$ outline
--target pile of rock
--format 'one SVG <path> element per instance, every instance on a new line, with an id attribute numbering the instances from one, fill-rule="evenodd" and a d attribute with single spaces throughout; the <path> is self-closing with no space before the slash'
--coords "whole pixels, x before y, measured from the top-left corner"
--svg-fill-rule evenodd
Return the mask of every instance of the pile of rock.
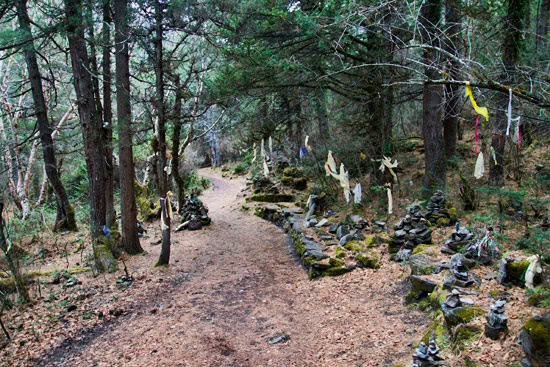
<path id="1" fill-rule="evenodd" d="M 453 255 L 460 250 L 460 248 L 468 244 L 473 240 L 474 236 L 468 229 L 464 227 L 460 227 L 459 222 L 457 222 L 456 227 L 452 232 L 451 236 L 447 239 L 444 245 L 441 249 L 442 253 Z"/>
<path id="2" fill-rule="evenodd" d="M 432 241 L 432 230 L 427 225 L 427 220 L 425 219 L 419 206 L 415 206 L 409 210 L 409 213 L 394 226 L 395 232 L 390 244 L 390 253 L 397 253 L 400 249 L 413 250 L 417 245 L 424 244 L 430 244 Z"/>
<path id="3" fill-rule="evenodd" d="M 444 288 L 448 289 L 452 289 L 455 287 L 463 287 L 461 288 L 469 287 L 474 285 L 479 286 L 482 280 L 476 275 L 470 272 L 469 271 L 465 263 L 467 262 L 466 258 L 461 254 L 459 253 L 452 256 L 450 262 L 450 268 L 451 276 L 444 281 Z"/>
<path id="4" fill-rule="evenodd" d="M 444 226 L 456 223 L 456 214 L 455 210 L 449 210 L 447 204 L 446 200 L 445 195 L 442 191 L 438 191 L 431 198 L 426 207 L 426 213 L 425 217 L 433 224 Z"/>
<path id="5" fill-rule="evenodd" d="M 200 200 L 196 198 L 192 198 L 186 197 L 182 206 L 180 209 L 181 219 L 182 224 L 177 227 L 176 231 L 180 231 L 184 229 L 193 230 L 200 230 L 203 226 L 207 226 L 211 223 L 211 219 L 207 216 L 208 210 Z"/>
<path id="6" fill-rule="evenodd" d="M 440 355 L 440 348 L 436 345 L 434 336 L 432 335 L 429 342 L 428 346 L 423 342 L 417 347 L 413 356 L 413 367 L 422 367 L 443 366 L 447 366 L 448 364 L 442 360 L 444 359 Z"/>
<path id="7" fill-rule="evenodd" d="M 504 306 L 507 302 L 504 300 L 497 300 L 491 305 L 490 310 L 486 318 L 487 322 L 485 326 L 485 335 L 490 338 L 494 340 L 498 340 L 501 332 L 506 333 L 508 330 L 507 321 L 508 321 L 507 317 L 504 312 Z"/>

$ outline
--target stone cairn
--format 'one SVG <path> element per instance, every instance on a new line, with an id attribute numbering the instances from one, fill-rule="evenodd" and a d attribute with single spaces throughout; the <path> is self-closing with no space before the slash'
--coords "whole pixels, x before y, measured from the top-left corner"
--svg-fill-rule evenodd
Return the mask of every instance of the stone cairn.
<path id="1" fill-rule="evenodd" d="M 461 287 L 469 287 L 475 284 L 477 282 L 469 272 L 467 267 L 465 264 L 466 260 L 462 254 L 459 253 L 452 256 L 450 262 L 450 268 L 451 276 L 444 281 L 444 288 L 451 289 L 456 286 Z"/>
<path id="2" fill-rule="evenodd" d="M 440 303 L 443 314 L 447 325 L 455 325 L 461 322 L 461 318 L 458 314 L 458 312 L 463 310 L 467 307 L 470 307 L 474 305 L 473 299 L 469 298 L 461 297 L 460 293 L 457 289 L 453 289 L 450 295 L 444 300 Z"/>
<path id="3" fill-rule="evenodd" d="M 422 367 L 443 366 L 447 365 L 447 364 L 440 355 L 440 348 L 436 345 L 434 336 L 432 333 L 428 346 L 423 342 L 420 343 L 418 347 L 417 347 L 413 356 L 413 367 Z"/>
<path id="4" fill-rule="evenodd" d="M 441 249 L 442 253 L 453 255 L 460 250 L 460 248 L 470 243 L 475 236 L 465 227 L 461 227 L 458 221 L 455 228 L 452 232 L 451 236 L 447 239 L 444 245 Z"/>
<path id="5" fill-rule="evenodd" d="M 452 217 L 447 208 L 445 194 L 441 191 L 437 191 L 434 196 L 432 196 L 426 207 L 426 213 L 425 218 L 430 221 L 434 225 L 446 225 L 453 224 Z"/>
<path id="6" fill-rule="evenodd" d="M 183 205 L 180 211 L 182 224 L 176 228 L 176 231 L 180 231 L 184 229 L 193 230 L 200 230 L 203 226 L 207 226 L 211 223 L 211 219 L 207 216 L 208 210 L 200 200 L 195 198 L 190 198 L 186 197 Z"/>
<path id="7" fill-rule="evenodd" d="M 491 305 L 490 310 L 486 317 L 487 322 L 485 325 L 485 335 L 490 338 L 494 340 L 499 340 L 499 334 L 502 332 L 506 333 L 508 329 L 507 322 L 508 321 L 507 317 L 504 313 L 504 306 L 507 302 L 504 300 L 497 300 Z"/>
<path id="8" fill-rule="evenodd" d="M 410 207 L 408 214 L 397 223 L 394 227 L 395 231 L 390 246 L 390 252 L 395 253 L 403 249 L 412 251 L 417 246 L 421 244 L 430 244 L 432 241 L 432 230 L 427 225 L 427 220 L 423 216 L 421 208 L 417 205 L 411 208 Z"/>

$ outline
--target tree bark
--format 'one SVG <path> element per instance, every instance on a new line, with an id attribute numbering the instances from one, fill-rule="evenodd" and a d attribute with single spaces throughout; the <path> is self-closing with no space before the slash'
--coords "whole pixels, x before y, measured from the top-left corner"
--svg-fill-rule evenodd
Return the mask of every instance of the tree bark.
<path id="1" fill-rule="evenodd" d="M 133 157 L 133 149 L 131 119 L 129 55 L 128 46 L 128 0 L 115 0 L 115 35 L 116 85 L 118 129 L 119 139 L 120 188 L 122 241 L 120 245 L 127 253 L 134 254 L 143 252 L 139 239 L 137 229 L 137 212 L 134 181 L 135 181 L 135 171 Z"/>
<path id="2" fill-rule="evenodd" d="M 321 141 L 326 141 L 330 138 L 330 134 L 327 115 L 326 100 L 325 91 L 320 88 L 315 89 L 314 103 L 316 108 L 318 123 L 319 134 Z"/>
<path id="3" fill-rule="evenodd" d="M 443 123 L 443 132 L 445 151 L 445 157 L 448 161 L 455 155 L 458 132 L 458 109 L 460 102 L 460 95 L 457 85 L 451 85 L 447 84 L 444 88 L 445 98 L 445 103 Z M 459 14 L 461 2 L 461 0 L 446 0 L 445 9 L 445 19 L 447 26 L 447 34 L 445 38 L 445 50 L 459 59 L 458 46 L 460 42 L 461 26 L 461 18 Z M 459 76 L 459 65 L 455 58 L 448 57 L 447 62 L 447 71 L 452 79 L 457 80 Z"/>
<path id="4" fill-rule="evenodd" d="M 111 84 L 112 80 L 111 69 L 111 41 L 110 28 L 112 21 L 110 0 L 104 0 L 103 7 L 103 23 L 102 34 L 103 52 L 102 59 L 103 93 L 103 116 L 105 139 L 106 144 L 105 149 L 105 156 L 106 178 L 105 185 L 106 207 L 106 225 L 111 228 L 116 226 L 116 213 L 114 207 L 114 173 L 113 150 L 113 127 L 112 104 L 112 91 Z"/>
<path id="5" fill-rule="evenodd" d="M 54 227 L 54 231 L 68 230 L 75 231 L 77 230 L 74 214 L 74 210 L 69 202 L 67 194 L 59 176 L 54 145 L 52 135 L 52 130 L 47 117 L 47 109 L 44 97 L 43 89 L 36 54 L 32 40 L 31 28 L 25 0 L 18 0 L 16 3 L 18 18 L 21 30 L 28 35 L 29 40 L 24 52 L 33 96 L 35 113 L 36 113 L 42 147 L 45 170 L 49 181 L 55 192 L 58 206 L 56 222 Z"/>
<path id="6" fill-rule="evenodd" d="M 27 289 L 25 285 L 23 276 L 20 274 L 19 269 L 11 254 L 12 253 L 8 247 L 8 243 L 4 234 L 4 223 L 2 215 L 3 213 L 4 203 L 0 200 L 0 247 L 2 250 L 6 259 L 9 268 L 13 275 L 16 288 L 21 303 L 28 303 L 30 300 Z"/>
<path id="7" fill-rule="evenodd" d="M 101 117 L 98 113 L 97 109 L 92 78 L 90 71 L 90 63 L 84 37 L 81 0 L 65 0 L 65 8 L 67 23 L 67 32 L 73 75 L 73 81 L 77 98 L 77 102 L 83 138 L 89 184 L 90 216 L 90 230 L 94 246 L 102 237 L 103 227 L 106 223 L 105 178 L 105 153 Z"/>
<path id="8" fill-rule="evenodd" d="M 538 17 L 536 27 L 536 50 L 547 51 L 545 47 L 546 47 L 546 38 L 548 31 L 548 27 L 550 12 L 550 0 L 542 0 L 538 14 Z"/>
<path id="9" fill-rule="evenodd" d="M 167 165 L 166 148 L 166 119 L 164 101 L 164 76 L 163 53 L 163 5 L 160 0 L 156 0 L 154 5 L 155 9 L 155 37 L 153 42 L 155 49 L 155 71 L 157 123 L 157 132 L 159 159 L 157 170 L 161 210 L 164 214 L 161 218 L 162 244 L 159 259 L 156 266 L 169 265 L 170 255 L 170 224 L 169 207 L 166 205 L 167 201 L 168 182 L 166 169 Z"/>
<path id="10" fill-rule="evenodd" d="M 442 139 L 441 124 L 443 102 L 442 93 L 442 87 L 428 84 L 424 84 L 423 91 L 423 121 L 422 130 L 425 149 L 425 168 L 424 189 L 427 195 L 445 186 L 446 174 L 446 164 Z M 430 43 L 438 39 L 437 30 L 441 14 L 441 0 L 427 0 L 421 10 L 422 34 L 424 42 Z M 424 51 L 423 62 L 430 67 L 425 67 L 425 74 L 428 79 L 432 79 L 437 76 L 437 72 L 431 68 L 438 65 L 438 53 L 434 50 L 429 49 Z"/>
<path id="11" fill-rule="evenodd" d="M 501 78 L 501 83 L 507 85 L 514 85 L 516 78 L 516 65 L 521 47 L 525 7 L 525 0 L 508 0 L 507 15 L 505 21 L 505 31 L 502 48 L 502 61 L 504 68 Z M 491 145 L 495 153 L 496 163 L 494 159 L 489 159 L 489 178 L 488 182 L 490 186 L 504 186 L 504 171 L 505 135 L 507 124 L 507 118 L 505 112 L 507 108 L 508 98 L 504 93 L 497 96 L 497 113 L 492 125 L 493 135 L 491 141 Z"/>
<path id="12" fill-rule="evenodd" d="M 176 184 L 177 190 L 178 211 L 181 215 L 183 206 L 185 193 L 184 182 L 183 178 L 180 172 L 180 157 L 179 153 L 180 149 L 180 143 L 181 131 L 183 123 L 182 116 L 182 110 L 183 94 L 182 87 L 179 75 L 177 75 L 175 79 L 176 89 L 173 124 L 172 145 L 172 175 Z M 182 152 L 184 151 L 185 147 L 182 147 Z"/>

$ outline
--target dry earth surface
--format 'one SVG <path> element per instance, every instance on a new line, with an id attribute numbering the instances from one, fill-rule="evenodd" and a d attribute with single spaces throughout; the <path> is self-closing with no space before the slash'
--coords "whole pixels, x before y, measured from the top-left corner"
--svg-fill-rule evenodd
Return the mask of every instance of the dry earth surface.
<path id="1" fill-rule="evenodd" d="M 283 231 L 272 224 L 239 210 L 244 200 L 241 193 L 245 183 L 242 178 L 229 180 L 210 170 L 204 170 L 199 173 L 212 181 L 211 189 L 204 193 L 202 200 L 209 208 L 213 224 L 200 231 L 174 233 L 170 268 L 151 269 L 152 259 L 156 259 L 161 246 L 152 244 L 158 240 L 158 223 L 149 226 L 148 238 L 141 242 L 150 255 L 130 257 L 126 262 L 136 279 L 120 298 L 107 291 L 101 292 L 85 291 L 85 284 L 80 285 L 85 298 L 96 300 L 83 306 L 94 315 L 106 315 L 88 327 L 73 329 L 78 321 L 66 320 L 66 330 L 57 330 L 57 336 L 42 342 L 45 347 L 27 349 L 27 360 L 11 360 L 7 365 L 67 366 L 387 366 L 413 352 L 408 343 L 419 339 L 426 323 L 425 314 L 402 306 L 404 278 L 408 269 L 382 258 L 382 270 L 360 269 L 342 276 L 311 281 L 298 262 Z M 289 340 L 276 344 L 268 344 L 268 339 L 278 334 L 289 336 Z"/>

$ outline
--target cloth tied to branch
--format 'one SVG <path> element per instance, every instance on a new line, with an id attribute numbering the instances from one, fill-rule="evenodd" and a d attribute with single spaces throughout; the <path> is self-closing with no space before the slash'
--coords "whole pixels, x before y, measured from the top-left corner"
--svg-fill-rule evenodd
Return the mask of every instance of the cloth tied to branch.
<path id="1" fill-rule="evenodd" d="M 327 161 L 324 166 L 326 172 L 326 176 L 331 176 L 331 174 L 334 178 L 339 179 L 339 177 L 335 170 L 337 170 L 335 161 L 332 155 L 332 151 L 329 150 L 328 153 Z"/>
<path id="2" fill-rule="evenodd" d="M 261 153 L 260 151 L 261 159 L 263 159 L 265 161 L 266 154 L 265 152 L 264 143 L 264 139 L 262 139 L 261 142 Z"/>
<path id="3" fill-rule="evenodd" d="M 393 212 L 393 200 L 391 188 L 391 184 L 389 183 L 385 185 L 387 188 L 388 206 L 388 214 L 390 214 L 390 216 Z"/>
<path id="4" fill-rule="evenodd" d="M 520 122 L 521 116 L 513 118 L 512 115 L 512 94 L 513 96 L 512 87 L 509 90 L 509 102 L 507 110 L 507 117 L 508 121 L 507 125 L 506 136 L 510 136 L 510 129 L 514 123 L 514 134 L 512 138 L 513 142 L 517 144 L 520 149 L 521 147 L 521 143 Z"/>
<path id="5" fill-rule="evenodd" d="M 382 161 L 381 159 L 382 164 L 380 165 L 379 170 L 384 173 L 386 167 L 388 168 L 390 173 L 393 177 L 395 183 L 398 183 L 397 176 L 394 172 L 393 169 L 397 167 L 398 163 L 396 159 L 392 164 L 391 159 L 392 158 L 390 158 L 383 156 Z"/>
<path id="6" fill-rule="evenodd" d="M 344 191 L 344 195 L 347 203 L 351 202 L 350 201 L 351 192 L 350 191 L 349 176 L 347 171 L 345 171 L 343 162 L 341 163 L 339 176 L 340 184 Z"/>
<path id="7" fill-rule="evenodd" d="M 485 119 L 487 121 L 489 120 L 488 111 L 486 107 L 479 107 L 473 97 L 470 87 L 470 82 L 466 82 L 465 95 L 466 96 L 468 96 L 471 102 L 474 109 L 478 115 L 482 115 Z"/>
<path id="8" fill-rule="evenodd" d="M 359 183 L 357 183 L 353 189 L 354 201 L 355 204 L 360 204 L 361 200 L 362 192 L 361 184 Z"/>
<path id="9" fill-rule="evenodd" d="M 161 230 L 164 231 L 169 229 L 169 225 L 165 224 L 166 220 L 169 222 L 172 217 L 172 211 L 171 207 L 170 198 L 173 194 L 169 191 L 166 195 L 166 198 L 160 198 L 161 208 Z M 164 208 L 163 206 L 164 203 Z"/>
<path id="10" fill-rule="evenodd" d="M 257 155 L 257 147 L 255 142 L 253 145 L 253 157 L 252 162 L 255 162 Z"/>
<path id="11" fill-rule="evenodd" d="M 269 169 L 265 159 L 263 161 L 263 168 L 264 172 L 263 172 L 265 177 L 267 177 L 269 174 Z"/>
<path id="12" fill-rule="evenodd" d="M 478 155 L 475 165 L 474 176 L 476 179 L 480 179 L 484 174 L 484 161 L 483 152 L 480 152 Z"/>

